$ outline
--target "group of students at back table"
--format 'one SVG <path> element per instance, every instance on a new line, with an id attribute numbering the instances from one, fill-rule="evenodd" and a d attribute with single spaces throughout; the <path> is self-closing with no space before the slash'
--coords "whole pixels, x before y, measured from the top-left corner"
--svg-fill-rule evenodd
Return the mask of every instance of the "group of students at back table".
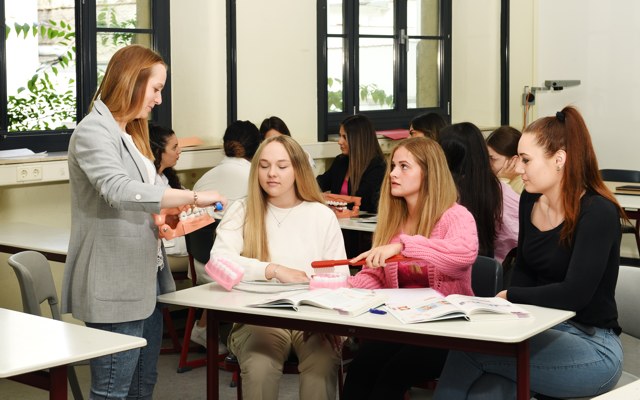
<path id="1" fill-rule="evenodd" d="M 327 172 L 315 178 L 309 155 L 287 134 L 249 140 L 239 132 L 253 129 L 244 122 L 233 123 L 225 133 L 225 159 L 218 167 L 236 171 L 247 180 L 246 193 L 227 194 L 222 185 L 210 191 L 211 175 L 192 191 L 182 189 L 170 170 L 181 153 L 174 135 L 152 127 L 151 147 L 146 119 L 153 106 L 160 103 L 167 69 L 156 53 L 136 44 L 117 51 L 110 61 L 90 114 L 78 124 L 69 147 L 70 184 L 72 193 L 72 232 L 63 285 L 63 308 L 92 327 L 146 337 L 147 347 L 91 360 L 91 398 L 151 398 L 157 377 L 156 366 L 162 330 L 155 295 L 176 289 L 168 272 L 165 252 L 149 214 L 164 208 L 191 204 L 205 206 L 221 201 L 225 208 L 211 252 L 243 264 L 246 279 L 275 279 L 284 283 L 309 281 L 311 261 L 346 258 L 342 233 L 334 213 L 325 206 L 321 190 L 361 196 L 364 210 L 379 212 L 372 248 L 354 258 L 367 261 L 361 271 L 348 279 L 351 286 L 362 288 L 398 288 L 431 287 L 445 294 L 471 294 L 471 266 L 479 253 L 502 259 L 511 248 L 518 248 L 511 286 L 497 294 L 513 302 L 573 310 L 577 316 L 531 339 L 531 391 L 553 397 L 591 396 L 612 389 L 622 372 L 622 353 L 614 294 L 619 258 L 621 209 L 602 181 L 587 128 L 580 114 L 571 106 L 527 126 L 519 140 L 515 159 L 496 144 L 491 155 L 480 131 L 471 122 L 425 129 L 417 118 L 410 126 L 413 137 L 399 142 L 385 162 L 370 121 L 360 114 L 346 118 L 340 126 L 340 152 Z M 365 342 L 350 366 L 344 386 L 345 399 L 401 399 L 409 387 L 428 378 L 439 378 L 435 399 L 514 398 L 515 389 L 515 359 L 391 343 Z M 299 359 L 301 399 L 332 399 L 336 396 L 337 370 L 343 338 L 326 334 L 235 324 L 227 343 L 241 365 L 244 397 L 251 399 L 277 399 L 282 366 L 293 350 Z M 520 174 L 525 185 L 521 197 L 499 178 L 515 181 Z M 387 258 L 399 254 L 421 261 L 386 263 Z M 238 181 L 230 181 L 229 186 L 238 189 Z M 348 274 L 347 265 L 337 269 Z"/>

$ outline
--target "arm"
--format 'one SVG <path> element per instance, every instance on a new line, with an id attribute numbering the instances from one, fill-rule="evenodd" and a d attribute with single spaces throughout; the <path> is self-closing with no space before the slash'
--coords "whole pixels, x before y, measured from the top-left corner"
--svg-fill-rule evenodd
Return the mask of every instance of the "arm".
<path id="1" fill-rule="evenodd" d="M 513 268 L 513 273 L 511 281 L 511 287 L 524 287 L 533 286 L 537 283 L 531 269 L 525 262 L 521 249 L 525 239 L 527 225 L 530 224 L 530 219 L 533 205 L 540 195 L 532 195 L 525 191 L 521 195 L 519 206 L 519 218 L 518 247 L 515 264 Z"/>
<path id="2" fill-rule="evenodd" d="M 430 267 L 438 270 L 443 274 L 455 278 L 464 277 L 469 267 L 474 263 L 478 253 L 478 240 L 475 222 L 471 214 L 463 207 L 456 204 L 444 213 L 434 228 L 430 239 L 420 235 L 409 236 L 404 234 L 400 235 L 400 241 L 404 244 L 403 256 L 427 260 Z"/>
<path id="3" fill-rule="evenodd" d="M 333 193 L 339 193 L 339 190 L 334 192 L 334 187 L 340 187 L 344 178 L 346 171 L 348 161 L 345 162 L 346 157 L 337 156 L 333 161 L 330 167 L 322 175 L 318 175 L 316 179 L 321 189 L 321 191 L 325 192 L 329 191 Z M 338 176 L 342 170 L 342 176 L 340 177 Z M 340 182 L 336 184 L 336 180 L 340 180 Z"/>
<path id="4" fill-rule="evenodd" d="M 498 261 L 502 262 L 511 249 L 517 247 L 519 223 L 519 206 L 520 196 L 516 194 L 510 186 L 501 181 L 502 199 L 502 219 L 496 223 L 496 238 L 494 243 L 495 257 Z"/>
<path id="5" fill-rule="evenodd" d="M 507 298 L 513 302 L 578 311 L 587 306 L 600 286 L 604 274 L 609 264 L 609 259 L 611 252 L 619 252 L 620 228 L 620 220 L 614 205 L 600 196 L 594 196 L 581 204 L 582 208 L 576 228 L 573 246 L 569 249 L 570 257 L 565 277 L 562 281 L 531 287 L 511 287 L 507 292 Z"/>

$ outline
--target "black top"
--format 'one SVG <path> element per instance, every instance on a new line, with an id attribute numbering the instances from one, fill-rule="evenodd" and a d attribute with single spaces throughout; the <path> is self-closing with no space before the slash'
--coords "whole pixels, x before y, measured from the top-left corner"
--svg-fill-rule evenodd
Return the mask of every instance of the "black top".
<path id="1" fill-rule="evenodd" d="M 361 210 L 376 213 L 380 194 L 380 189 L 384 176 L 386 168 L 385 158 L 379 157 L 372 159 L 362 176 L 358 190 L 354 195 L 361 198 Z M 335 158 L 330 168 L 323 174 L 317 177 L 318 184 L 323 192 L 328 191 L 334 194 L 339 194 L 349 165 L 349 157 L 342 154 Z M 351 182 L 349 182 L 349 193 L 351 193 Z"/>
<path id="2" fill-rule="evenodd" d="M 621 331 L 617 319 L 618 314 L 614 296 L 619 267 L 621 230 L 620 218 L 614 204 L 601 196 L 589 191 L 581 198 L 580 211 L 573 239 L 570 247 L 560 244 L 560 232 L 565 222 L 549 231 L 540 231 L 531 222 L 532 209 L 540 194 L 530 194 L 523 190 L 520 202 L 520 226 L 517 257 L 511 284 L 507 292 L 508 300 L 514 302 L 574 311 L 577 315 L 572 319 L 579 323 L 602 328 L 612 328 L 619 335 Z"/>

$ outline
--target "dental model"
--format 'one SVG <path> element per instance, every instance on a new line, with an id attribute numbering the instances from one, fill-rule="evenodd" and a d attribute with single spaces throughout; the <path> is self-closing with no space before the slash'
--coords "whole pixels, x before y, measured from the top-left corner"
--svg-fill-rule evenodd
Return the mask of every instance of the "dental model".
<path id="1" fill-rule="evenodd" d="M 194 206 L 185 206 L 173 208 L 166 208 L 161 210 L 160 214 L 154 214 L 154 223 L 159 229 L 159 237 L 170 240 L 185 235 L 201 228 L 215 222 L 214 213 L 222 210 L 222 203 L 217 203 L 212 206 L 202 208 Z"/>
<path id="2" fill-rule="evenodd" d="M 353 196 L 341 195 L 326 193 L 322 193 L 325 199 L 325 203 L 332 209 L 338 218 L 345 218 L 358 217 L 359 213 L 359 209 L 361 204 L 361 197 Z M 352 209 L 347 208 L 349 204 L 353 204 Z"/>
<path id="3" fill-rule="evenodd" d="M 244 269 L 234 262 L 222 257 L 213 255 L 205 266 L 205 270 L 210 277 L 228 291 L 231 291 L 233 287 L 241 281 L 244 274 Z"/>

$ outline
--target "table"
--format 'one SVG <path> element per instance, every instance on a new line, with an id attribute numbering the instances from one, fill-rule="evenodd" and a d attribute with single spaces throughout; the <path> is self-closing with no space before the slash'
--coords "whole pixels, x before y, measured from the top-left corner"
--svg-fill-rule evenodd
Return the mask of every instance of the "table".
<path id="1" fill-rule="evenodd" d="M 402 324 L 389 314 L 381 315 L 368 313 L 355 317 L 345 317 L 326 312 L 296 311 L 286 309 L 250 308 L 245 305 L 258 302 L 271 295 L 235 291 L 227 292 L 214 282 L 172 293 L 160 295 L 157 300 L 164 303 L 208 309 L 207 328 L 207 399 L 218 399 L 218 379 L 217 356 L 218 322 L 225 321 L 300 330 L 322 332 L 345 336 L 352 336 L 420 345 L 517 357 L 518 399 L 529 399 L 529 338 L 574 316 L 575 312 L 523 305 L 533 315 L 530 319 L 486 322 L 470 322 L 462 320 L 452 320 L 418 324 Z"/>
<path id="2" fill-rule="evenodd" d="M 345 230 L 349 230 L 365 232 L 374 232 L 377 224 L 369 222 L 361 222 L 356 218 L 340 218 L 338 219 L 341 229 Z"/>
<path id="3" fill-rule="evenodd" d="M 640 399 L 640 379 L 635 381 L 608 392 L 599 396 L 592 398 L 592 400 L 629 400 Z"/>
<path id="4" fill-rule="evenodd" d="M 609 189 L 613 192 L 616 198 L 620 204 L 622 208 L 627 209 L 633 209 L 640 210 L 640 192 L 624 191 L 616 190 L 616 187 L 625 185 L 634 184 L 627 182 L 619 182 L 605 181 L 605 183 Z"/>
<path id="5" fill-rule="evenodd" d="M 0 229 L 0 252 L 12 254 L 23 251 L 30 250 L 41 252 L 48 259 L 52 261 L 65 262 L 67 253 L 70 235 L 70 227 L 54 227 L 22 222 L 7 222 L 2 224 L 2 229 Z"/>
<path id="6" fill-rule="evenodd" d="M 142 338 L 107 332 L 65 322 L 0 308 L 0 378 L 7 378 L 51 391 L 49 399 L 67 399 L 67 365 L 76 362 L 122 351 L 146 346 L 146 340 Z M 49 369 L 48 376 L 40 370 Z"/>

